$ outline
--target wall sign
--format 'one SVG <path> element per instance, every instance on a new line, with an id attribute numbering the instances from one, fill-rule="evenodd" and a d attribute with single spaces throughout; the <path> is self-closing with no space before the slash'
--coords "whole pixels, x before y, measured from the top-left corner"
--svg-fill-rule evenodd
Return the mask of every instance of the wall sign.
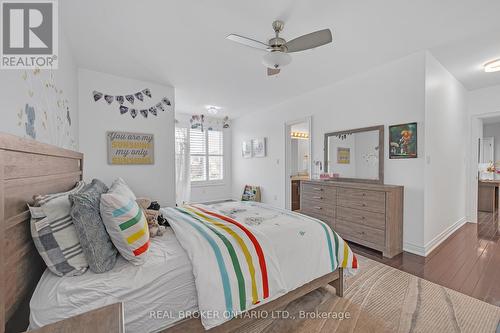
<path id="1" fill-rule="evenodd" d="M 123 165 L 154 164 L 154 138 L 153 134 L 111 131 L 107 133 L 107 144 L 108 164 L 115 165 Z"/>

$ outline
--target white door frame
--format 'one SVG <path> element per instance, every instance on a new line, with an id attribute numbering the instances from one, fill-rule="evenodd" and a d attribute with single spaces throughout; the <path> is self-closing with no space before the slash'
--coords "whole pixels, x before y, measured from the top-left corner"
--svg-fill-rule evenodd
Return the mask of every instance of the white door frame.
<path id="1" fill-rule="evenodd" d="M 480 156 L 480 161 L 483 161 L 485 158 L 485 143 L 488 142 L 491 144 L 491 150 L 490 148 L 491 154 L 489 159 L 488 157 L 488 160 L 494 162 L 495 158 L 494 154 L 495 150 L 494 143 L 494 137 L 484 137 L 484 131 L 483 133 L 483 137 L 481 141 L 481 145 L 480 147 L 481 151 Z M 485 163 L 489 163 L 487 162 L 482 162 Z"/>
<path id="2" fill-rule="evenodd" d="M 468 143 L 469 148 L 467 157 L 468 161 L 467 165 L 466 194 L 466 198 L 467 218 L 468 222 L 477 223 L 477 210 L 478 188 L 478 169 L 479 149 L 480 139 L 482 139 L 483 133 L 483 120 L 488 118 L 500 116 L 500 112 L 493 112 L 489 113 L 485 113 L 473 115 L 470 118 L 470 125 Z"/>
<path id="3" fill-rule="evenodd" d="M 285 171 L 284 175 L 285 195 L 285 209 L 291 209 L 291 183 L 290 179 L 291 175 L 291 126 L 302 123 L 308 123 L 309 141 L 309 156 L 308 171 L 309 177 L 311 177 L 312 167 L 312 137 L 312 116 L 307 116 L 307 117 L 285 122 L 284 126 L 285 154 Z"/>

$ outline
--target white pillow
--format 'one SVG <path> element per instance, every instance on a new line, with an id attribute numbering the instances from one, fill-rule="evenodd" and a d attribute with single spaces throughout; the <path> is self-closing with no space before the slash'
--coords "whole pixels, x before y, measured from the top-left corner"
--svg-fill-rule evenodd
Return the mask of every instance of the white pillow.
<path id="1" fill-rule="evenodd" d="M 100 206 L 101 216 L 107 231 L 113 243 L 123 257 L 135 265 L 142 265 L 146 260 L 150 243 L 148 226 L 146 218 L 144 214 L 134 199 L 118 194 L 109 192 L 101 195 Z"/>
<path id="2" fill-rule="evenodd" d="M 71 215 L 71 204 L 69 198 L 70 194 L 75 194 L 81 192 L 85 186 L 84 182 L 80 181 L 73 189 L 67 192 L 36 196 L 34 207 L 29 206 L 31 214 L 31 232 L 35 246 L 51 272 L 59 276 L 72 276 L 84 274 L 88 267 L 88 263 L 83 253 Z"/>
<path id="3" fill-rule="evenodd" d="M 114 180 L 108 192 L 114 193 L 120 195 L 136 200 L 136 196 L 130 188 L 126 183 L 121 177 L 119 177 Z"/>

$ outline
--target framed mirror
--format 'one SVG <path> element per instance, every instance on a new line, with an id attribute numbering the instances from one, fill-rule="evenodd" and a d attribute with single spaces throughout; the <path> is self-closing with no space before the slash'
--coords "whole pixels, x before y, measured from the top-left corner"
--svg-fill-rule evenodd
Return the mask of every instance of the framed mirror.
<path id="1" fill-rule="evenodd" d="M 332 180 L 342 181 L 351 181 L 384 184 L 384 125 L 326 133 L 324 139 L 324 169 L 326 173 L 339 175 Z"/>

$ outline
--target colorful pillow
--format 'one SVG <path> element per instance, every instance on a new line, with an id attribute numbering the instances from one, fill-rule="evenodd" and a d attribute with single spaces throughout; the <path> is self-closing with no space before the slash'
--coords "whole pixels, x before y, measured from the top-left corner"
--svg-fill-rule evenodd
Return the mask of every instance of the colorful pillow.
<path id="1" fill-rule="evenodd" d="M 123 257 L 135 265 L 142 265 L 146 260 L 150 242 L 148 225 L 144 214 L 134 199 L 115 193 L 106 193 L 101 196 L 101 214 L 105 226 L 115 246 Z"/>
<path id="2" fill-rule="evenodd" d="M 114 193 L 117 194 L 136 200 L 136 196 L 130 188 L 123 179 L 119 177 L 119 178 L 115 179 L 112 184 L 108 192 Z"/>
<path id="3" fill-rule="evenodd" d="M 103 193 L 107 192 L 108 188 L 101 181 L 94 179 L 91 184 L 87 185 L 81 192 L 69 196 L 73 206 L 71 212 L 76 230 L 86 259 L 89 264 L 90 270 L 96 273 L 102 273 L 111 270 L 114 266 L 116 262 L 117 252 L 107 232 L 100 215 L 100 198 Z"/>
<path id="4" fill-rule="evenodd" d="M 35 197 L 35 202 L 33 207 L 29 207 L 31 214 L 30 228 L 34 243 L 37 249 L 50 271 L 59 276 L 73 276 L 82 274 L 88 269 L 88 264 L 82 250 L 72 218 L 70 214 L 71 210 L 71 204 L 69 199 L 69 195 L 75 194 L 81 191 L 86 184 L 81 180 L 73 189 L 67 192 L 38 196 Z"/>

